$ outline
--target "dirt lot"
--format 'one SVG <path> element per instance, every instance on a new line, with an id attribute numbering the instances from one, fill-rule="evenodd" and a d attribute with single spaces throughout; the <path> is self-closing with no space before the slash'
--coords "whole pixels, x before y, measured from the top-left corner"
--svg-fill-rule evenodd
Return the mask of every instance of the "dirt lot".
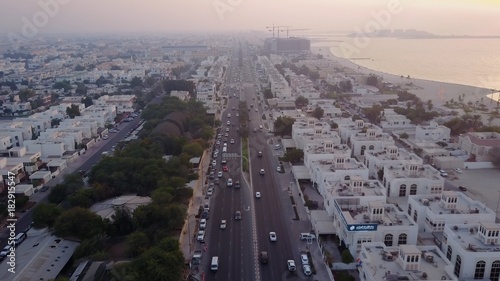
<path id="1" fill-rule="evenodd" d="M 494 211 L 497 211 L 497 218 L 500 213 L 500 210 L 498 205 L 500 201 L 500 169 L 480 169 L 476 170 L 464 170 L 462 174 L 456 174 L 459 178 L 451 181 L 457 186 L 461 185 L 469 189 L 465 193 L 472 198 L 481 202 L 485 203 L 488 207 Z"/>

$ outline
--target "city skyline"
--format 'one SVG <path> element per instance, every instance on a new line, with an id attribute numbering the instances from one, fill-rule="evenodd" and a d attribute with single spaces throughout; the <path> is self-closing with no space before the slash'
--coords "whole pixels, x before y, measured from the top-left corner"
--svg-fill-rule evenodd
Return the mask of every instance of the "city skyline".
<path id="1" fill-rule="evenodd" d="M 336 1 L 316 0 L 306 2 L 277 0 L 271 2 L 260 0 L 207 0 L 190 2 L 150 0 L 140 2 L 124 3 L 116 0 L 104 1 L 90 0 L 83 2 L 72 0 L 41 0 L 25 2 L 9 2 L 1 4 L 4 8 L 0 14 L 0 34 L 21 34 L 25 35 L 51 33 L 108 33 L 117 32 L 121 33 L 166 32 L 193 32 L 250 30 L 267 31 L 266 26 L 277 25 L 286 25 L 295 28 L 305 28 L 313 32 L 337 31 L 352 32 L 365 29 L 368 22 L 376 23 L 372 28 L 391 29 L 418 29 L 441 35 L 499 35 L 500 25 L 496 19 L 500 11 L 500 4 L 493 0 L 483 0 L 479 1 L 465 0 L 452 1 L 448 0 L 438 2 L 429 0 L 416 1 L 410 0 L 357 0 L 353 1 L 341 0 Z"/>

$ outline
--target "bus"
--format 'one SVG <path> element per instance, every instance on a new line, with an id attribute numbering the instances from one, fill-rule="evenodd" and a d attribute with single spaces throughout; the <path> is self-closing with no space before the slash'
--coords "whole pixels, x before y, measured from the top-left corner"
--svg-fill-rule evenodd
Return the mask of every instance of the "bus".
<path id="1" fill-rule="evenodd" d="M 15 245 L 17 246 L 19 245 L 26 240 L 27 236 L 26 233 L 23 232 L 18 234 L 17 235 L 15 238 Z"/>

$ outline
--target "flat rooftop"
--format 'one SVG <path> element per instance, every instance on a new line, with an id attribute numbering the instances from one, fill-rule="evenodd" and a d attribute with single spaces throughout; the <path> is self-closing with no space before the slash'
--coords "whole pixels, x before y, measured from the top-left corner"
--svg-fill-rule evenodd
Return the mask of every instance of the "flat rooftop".
<path id="1" fill-rule="evenodd" d="M 481 225 L 486 228 L 496 230 L 500 229 L 500 224 L 489 222 L 484 223 L 463 225 L 449 226 L 449 230 L 457 236 L 453 237 L 448 236 L 448 239 L 452 239 L 460 245 L 465 251 L 472 252 L 490 252 L 497 256 L 500 256 L 500 245 L 497 244 L 485 243 L 478 239 L 477 234 L 477 230 L 480 224 Z"/>
<path id="2" fill-rule="evenodd" d="M 391 175 L 395 178 L 426 178 L 432 180 L 438 180 L 442 178 L 437 170 L 433 168 L 429 165 L 420 165 L 415 173 L 410 173 L 407 167 L 406 167 L 408 163 L 403 163 L 405 164 L 392 165 L 387 168 L 387 174 Z"/>
<path id="3" fill-rule="evenodd" d="M 115 208 L 119 207 L 128 209 L 131 213 L 140 206 L 150 204 L 153 200 L 149 197 L 144 197 L 133 195 L 127 195 L 114 198 L 92 205 L 90 208 L 91 211 L 99 215 L 103 218 L 111 219 L 115 212 Z"/>
<path id="4" fill-rule="evenodd" d="M 452 266 L 450 262 L 443 257 L 443 255 L 437 246 L 426 246 L 404 245 L 393 247 L 387 247 L 381 242 L 363 243 L 360 257 L 364 271 L 372 276 L 372 280 L 411 280 L 415 281 L 420 280 L 424 281 L 445 280 L 459 280 L 451 274 Z M 432 262 L 421 257 L 418 270 L 405 270 L 396 260 L 399 255 L 400 250 L 405 252 L 418 253 L 432 255 Z M 383 258 L 386 253 L 389 253 L 396 258 L 392 262 Z M 427 278 L 422 277 L 424 271 L 427 275 Z"/>
<path id="5" fill-rule="evenodd" d="M 323 143 L 317 142 L 319 143 L 307 143 L 304 148 L 304 153 L 315 154 L 334 154 L 339 157 L 345 157 L 350 158 L 351 152 L 350 148 L 346 145 L 339 144 L 335 144 L 332 142 L 330 143 L 334 146 L 332 148 L 326 149 Z M 333 163 L 333 158 L 331 162 Z"/>
<path id="6" fill-rule="evenodd" d="M 406 213 L 399 210 L 395 205 L 389 204 L 385 204 L 381 202 L 376 201 L 368 203 L 371 205 L 379 205 L 384 207 L 384 214 L 380 220 L 371 221 L 370 216 L 369 209 L 365 208 L 361 211 L 357 210 L 353 211 L 349 211 L 349 209 L 343 207 L 342 200 L 337 199 L 338 205 L 342 207 L 343 212 L 342 213 L 348 224 L 358 224 L 375 223 L 386 226 L 393 225 L 398 225 L 413 226 L 414 224 Z"/>
<path id="7" fill-rule="evenodd" d="M 449 209 L 445 208 L 441 202 L 441 195 L 416 195 L 411 197 L 421 206 L 425 206 L 434 213 L 437 214 L 461 215 L 462 214 L 490 214 L 494 212 L 486 207 L 486 205 L 478 201 L 476 201 L 465 195 L 460 192 L 450 191 L 443 191 L 442 194 L 448 196 L 446 197 L 456 196 L 457 200 L 456 209 Z"/>
<path id="8" fill-rule="evenodd" d="M 421 164 L 423 160 L 414 153 L 409 152 L 406 150 L 401 148 L 397 148 L 397 154 L 395 155 L 389 153 L 385 150 L 381 151 L 365 151 L 365 158 L 369 156 L 367 155 L 372 155 L 378 159 L 378 160 L 383 161 L 397 160 L 408 161 L 417 164 Z"/>
<path id="9" fill-rule="evenodd" d="M 324 172 L 334 172 L 338 170 L 362 170 L 367 169 L 362 163 L 352 158 L 348 158 L 347 161 L 342 164 L 342 167 L 336 167 L 334 161 L 334 159 L 330 160 L 321 160 L 311 161 L 311 167 L 320 168 L 318 169 Z M 350 155 L 345 155 L 345 157 L 350 157 Z"/>
<path id="10" fill-rule="evenodd" d="M 46 280 L 55 279 L 60 272 L 67 263 L 80 243 L 65 240 L 57 237 L 50 234 L 47 229 L 38 230 L 32 229 L 27 234 L 27 239 L 16 248 L 16 263 L 15 274 L 8 271 L 9 267 L 6 262 L 8 257 L 0 264 L 0 280 L 5 281 L 17 281 Z"/>
<path id="11" fill-rule="evenodd" d="M 363 181 L 363 185 L 360 191 L 356 191 L 347 186 L 343 185 L 340 180 L 334 181 L 327 181 L 327 185 L 326 192 L 330 193 L 334 197 L 344 197 L 351 196 L 349 197 L 360 196 L 386 196 L 386 188 L 377 180 L 371 180 Z M 351 177 L 354 178 L 355 176 Z"/>

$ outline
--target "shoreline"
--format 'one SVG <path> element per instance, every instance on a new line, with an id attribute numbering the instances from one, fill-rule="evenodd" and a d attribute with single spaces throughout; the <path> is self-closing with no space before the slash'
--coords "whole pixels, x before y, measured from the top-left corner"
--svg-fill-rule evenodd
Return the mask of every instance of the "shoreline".
<path id="1" fill-rule="evenodd" d="M 351 60 L 335 56 L 331 50 L 332 47 L 326 46 L 317 47 L 311 46 L 311 54 L 321 54 L 324 58 L 332 61 L 339 66 L 350 69 L 354 73 L 366 75 L 372 74 L 383 78 L 383 81 L 400 86 L 407 91 L 416 95 L 423 101 L 431 100 L 435 106 L 440 106 L 444 105 L 446 101 L 453 99 L 457 102 L 460 95 L 465 94 L 464 99 L 464 103 L 470 102 L 474 103 L 477 102 L 485 104 L 487 108 L 492 109 L 496 107 L 496 100 L 490 97 L 499 97 L 500 93 L 490 89 L 461 84 L 422 79 L 403 76 L 370 69 L 357 64 Z"/>

